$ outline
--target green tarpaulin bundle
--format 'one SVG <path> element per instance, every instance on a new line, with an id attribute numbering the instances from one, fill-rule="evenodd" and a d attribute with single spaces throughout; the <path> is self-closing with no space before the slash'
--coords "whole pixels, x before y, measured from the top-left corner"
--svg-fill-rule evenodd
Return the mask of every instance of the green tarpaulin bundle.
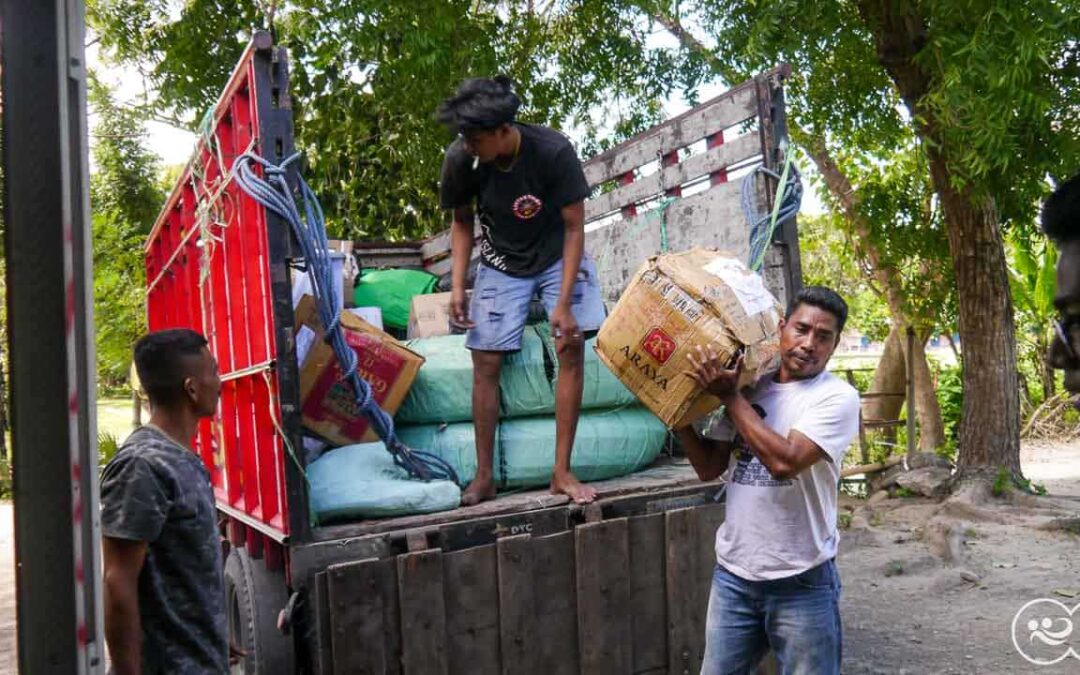
<path id="1" fill-rule="evenodd" d="M 667 435 L 667 428 L 648 410 L 638 407 L 629 407 L 621 409 L 583 412 L 580 417 L 571 458 L 571 470 L 582 481 L 602 480 L 638 471 L 656 460 L 663 449 Z M 536 487 L 549 483 L 555 456 L 555 422 L 552 416 L 502 420 L 497 428 L 494 466 L 496 483 L 499 488 Z M 433 424 L 401 427 L 397 430 L 400 439 L 409 446 L 437 454 L 454 467 L 462 481 L 471 481 L 476 472 L 476 450 L 473 424 L 469 421 L 451 424 Z"/>
<path id="2" fill-rule="evenodd" d="M 326 453 L 307 467 L 307 475 L 311 505 L 320 521 L 365 518 L 374 518 L 444 511 L 459 507 L 461 494 L 459 487 L 450 481 L 418 481 L 410 479 L 405 471 L 395 465 L 393 459 L 381 442 L 339 447 Z"/>
<path id="3" fill-rule="evenodd" d="M 472 420 L 471 402 L 473 379 L 473 366 L 470 352 L 465 347 L 465 335 L 450 335 L 408 341 L 409 348 L 424 356 L 426 360 L 396 416 L 396 421 L 405 424 L 442 422 L 448 423 Z M 507 354 L 500 375 L 500 418 L 512 418 L 554 414 L 558 367 L 554 342 L 547 324 L 525 327 L 521 351 Z M 594 350 L 595 338 L 586 342 L 582 410 L 620 407 L 634 404 L 636 400 L 633 394 L 601 363 Z"/>

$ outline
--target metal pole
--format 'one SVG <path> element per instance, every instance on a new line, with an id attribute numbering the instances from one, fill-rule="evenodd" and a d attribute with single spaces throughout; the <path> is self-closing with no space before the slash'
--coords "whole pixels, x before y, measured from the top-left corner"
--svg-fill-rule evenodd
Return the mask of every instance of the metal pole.
<path id="1" fill-rule="evenodd" d="M 916 431 L 915 427 L 916 411 L 914 376 L 914 356 L 915 332 L 912 326 L 907 326 L 907 333 L 906 371 L 907 387 L 906 397 L 907 401 L 906 427 L 907 431 L 907 455 L 909 460 L 913 458 L 916 448 L 915 443 Z"/>
<path id="2" fill-rule="evenodd" d="M 84 9 L 81 0 L 6 0 L 2 5 L 3 144 L 12 434 L 14 466 L 15 534 L 19 668 L 22 673 L 99 673 L 103 671 L 98 527 L 97 470 L 93 385 L 91 274 L 89 253 L 84 42 Z"/>

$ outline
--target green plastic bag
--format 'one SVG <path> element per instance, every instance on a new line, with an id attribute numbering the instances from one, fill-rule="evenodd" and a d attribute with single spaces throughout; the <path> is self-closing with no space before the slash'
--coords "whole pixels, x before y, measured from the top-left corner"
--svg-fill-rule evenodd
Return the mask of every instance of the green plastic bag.
<path id="1" fill-rule="evenodd" d="M 616 410 L 583 412 L 579 420 L 571 461 L 571 469 L 579 479 L 590 481 L 612 478 L 638 471 L 655 461 L 663 449 L 667 435 L 667 428 L 648 410 L 637 406 Z M 498 488 L 537 487 L 549 483 L 555 456 L 555 421 L 552 416 L 502 420 L 497 428 L 494 467 Z M 399 438 L 410 447 L 434 453 L 449 463 L 464 482 L 472 481 L 476 471 L 475 437 L 471 421 L 446 425 L 423 425 L 397 428 Z"/>
<path id="2" fill-rule="evenodd" d="M 354 304 L 359 307 L 377 307 L 381 309 L 384 326 L 403 330 L 407 328 L 412 300 L 413 296 L 433 293 L 438 282 L 438 277 L 425 271 L 402 269 L 388 269 L 384 270 L 363 270 L 353 294 Z"/>

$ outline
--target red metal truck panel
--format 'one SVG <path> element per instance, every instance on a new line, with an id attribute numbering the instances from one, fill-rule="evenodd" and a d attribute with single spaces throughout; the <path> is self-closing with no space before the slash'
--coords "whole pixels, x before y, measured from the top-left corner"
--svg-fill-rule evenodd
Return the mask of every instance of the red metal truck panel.
<path id="1" fill-rule="evenodd" d="M 217 416 L 202 423 L 194 444 L 209 471 L 219 504 L 242 513 L 283 536 L 289 532 L 283 463 L 286 451 L 281 430 L 277 375 L 273 367 L 278 350 L 274 325 L 265 209 L 238 189 L 230 174 L 235 157 L 255 148 L 259 127 L 254 50 L 249 46 L 215 108 L 207 129 L 150 234 L 146 249 L 148 321 L 151 331 L 183 326 L 204 333 L 218 362 L 224 386 Z M 256 531 L 248 530 L 247 537 L 251 550 L 262 550 Z"/>

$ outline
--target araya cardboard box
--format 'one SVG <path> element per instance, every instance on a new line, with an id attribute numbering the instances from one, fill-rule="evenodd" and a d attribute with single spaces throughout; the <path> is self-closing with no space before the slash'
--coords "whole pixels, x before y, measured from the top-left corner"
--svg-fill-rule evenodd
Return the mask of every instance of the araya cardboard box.
<path id="1" fill-rule="evenodd" d="M 465 331 L 452 323 L 450 315 L 451 292 L 417 295 L 412 298 L 406 338 L 410 339 L 433 337 L 460 333 Z M 466 291 L 467 303 L 472 291 Z"/>
<path id="2" fill-rule="evenodd" d="M 357 407 L 352 386 L 342 378 L 341 368 L 331 347 L 322 339 L 323 331 L 313 297 L 305 296 L 298 305 L 296 311 L 297 326 L 305 325 L 315 331 L 317 336 L 303 364 L 300 374 L 301 414 L 304 427 L 329 442 L 337 446 L 380 440 L 370 428 L 369 420 Z M 424 361 L 423 357 L 410 350 L 392 337 L 346 310 L 340 320 L 346 341 L 358 356 L 358 374 L 371 385 L 374 398 L 382 408 L 392 415 L 398 410 Z"/>
<path id="3" fill-rule="evenodd" d="M 725 362 L 734 357 L 739 349 L 744 349 L 743 385 L 748 385 L 779 367 L 778 322 L 783 309 L 763 285 L 761 277 L 747 268 L 740 260 L 725 252 L 697 247 L 688 251 L 652 257 L 635 274 L 597 335 L 597 351 L 600 358 L 646 406 L 671 428 L 683 427 L 719 407 L 719 400 L 703 391 L 688 373 L 693 367 L 687 356 L 696 346 L 712 346 Z"/>

